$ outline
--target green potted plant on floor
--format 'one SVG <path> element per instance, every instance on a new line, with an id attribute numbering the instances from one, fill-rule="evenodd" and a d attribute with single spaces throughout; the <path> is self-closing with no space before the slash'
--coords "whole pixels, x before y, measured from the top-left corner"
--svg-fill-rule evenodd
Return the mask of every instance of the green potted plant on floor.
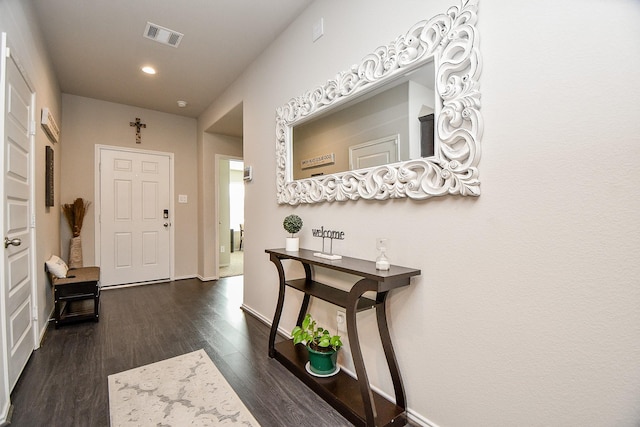
<path id="1" fill-rule="evenodd" d="M 305 343 L 307 347 L 309 355 L 309 369 L 310 373 L 320 376 L 328 376 L 337 372 L 336 366 L 337 362 L 337 353 L 342 344 L 340 335 L 333 335 L 326 329 L 317 325 L 316 321 L 312 318 L 310 314 L 306 314 L 301 326 L 297 326 L 292 330 L 293 344 Z"/>
<path id="2" fill-rule="evenodd" d="M 300 231 L 303 225 L 302 219 L 298 215 L 292 214 L 284 218 L 283 226 L 286 231 L 292 235 L 286 238 L 286 244 L 285 249 L 286 251 L 297 252 L 299 249 L 299 238 L 294 236 L 294 234 Z"/>

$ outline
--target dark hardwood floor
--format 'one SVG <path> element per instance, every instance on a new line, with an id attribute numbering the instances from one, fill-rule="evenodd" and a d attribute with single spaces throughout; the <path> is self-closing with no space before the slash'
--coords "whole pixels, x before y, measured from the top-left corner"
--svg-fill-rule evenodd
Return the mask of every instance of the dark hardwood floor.
<path id="1" fill-rule="evenodd" d="M 109 418 L 107 376 L 119 372 L 200 349 L 204 349 L 253 415 L 262 426 L 349 426 L 347 421 L 277 362 L 267 357 L 268 327 L 241 310 L 243 278 L 239 276 L 221 279 L 216 282 L 201 282 L 196 279 L 103 291 L 101 295 L 100 323 L 87 322 L 62 326 L 57 330 L 50 326 L 40 349 L 34 352 L 11 396 L 14 407 L 11 426 L 109 426 Z"/>

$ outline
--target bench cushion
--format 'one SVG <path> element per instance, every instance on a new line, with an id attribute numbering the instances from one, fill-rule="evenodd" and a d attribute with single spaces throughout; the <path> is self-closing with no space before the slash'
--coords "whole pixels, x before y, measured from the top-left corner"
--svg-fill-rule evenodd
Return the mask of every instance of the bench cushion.
<path id="1" fill-rule="evenodd" d="M 48 272 L 59 278 L 64 278 L 68 271 L 68 267 L 66 263 L 56 255 L 51 255 L 50 259 L 45 262 Z"/>

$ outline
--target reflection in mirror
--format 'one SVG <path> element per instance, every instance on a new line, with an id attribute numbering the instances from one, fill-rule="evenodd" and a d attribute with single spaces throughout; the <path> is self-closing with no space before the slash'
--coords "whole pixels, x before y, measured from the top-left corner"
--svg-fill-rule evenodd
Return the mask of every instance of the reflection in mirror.
<path id="1" fill-rule="evenodd" d="M 380 89 L 358 97 L 340 107 L 293 127 L 292 132 L 293 180 L 377 166 L 429 156 L 433 155 L 434 134 L 433 129 L 433 116 L 436 101 L 434 92 L 435 78 L 433 60 L 421 67 L 385 85 Z"/>
<path id="2" fill-rule="evenodd" d="M 448 195 L 479 196 L 478 164 L 480 159 L 482 130 L 479 83 L 482 64 L 477 35 L 477 0 L 461 0 L 461 6 L 451 6 L 446 12 L 419 22 L 386 46 L 380 46 L 348 70 L 341 72 L 323 85 L 292 99 L 276 111 L 276 182 L 278 203 L 291 205 L 363 199 L 383 200 L 394 198 L 426 199 L 431 197 Z M 410 87 L 417 83 L 398 80 L 429 63 L 434 63 L 435 82 L 433 107 L 422 97 L 415 101 Z M 346 111 L 347 104 L 365 94 L 367 98 L 352 110 Z M 371 100 L 394 82 L 394 86 L 382 96 L 385 100 Z M 383 115 L 388 109 L 401 111 L 399 118 Z M 346 141 L 346 148 L 330 145 L 337 141 Z M 324 122 L 329 120 L 329 115 L 336 117 L 330 126 Z M 396 126 L 385 127 L 385 121 L 396 122 Z M 421 124 L 416 127 L 416 117 Z M 425 136 L 415 136 L 416 132 Z"/>

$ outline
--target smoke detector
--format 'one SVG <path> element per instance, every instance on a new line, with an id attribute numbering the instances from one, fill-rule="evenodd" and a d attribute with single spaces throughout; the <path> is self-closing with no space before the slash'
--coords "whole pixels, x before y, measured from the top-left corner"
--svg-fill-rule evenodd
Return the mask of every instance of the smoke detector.
<path id="1" fill-rule="evenodd" d="M 150 22 L 147 22 L 143 35 L 144 37 L 169 46 L 175 47 L 177 48 L 181 41 L 184 34 L 178 32 L 158 25 Z"/>

